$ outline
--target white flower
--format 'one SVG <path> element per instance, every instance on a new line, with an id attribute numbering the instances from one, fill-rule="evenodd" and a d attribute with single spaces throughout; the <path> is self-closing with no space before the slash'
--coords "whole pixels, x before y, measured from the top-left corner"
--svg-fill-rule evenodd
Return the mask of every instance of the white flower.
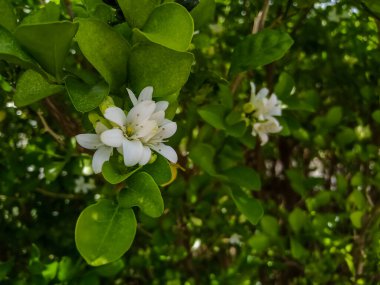
<path id="1" fill-rule="evenodd" d="M 80 134 L 76 136 L 76 141 L 77 139 L 78 144 L 87 149 L 96 149 L 96 153 L 95 151 L 92 162 L 92 167 L 95 174 L 97 174 L 101 172 L 104 161 L 108 161 L 113 151 L 113 148 L 104 144 L 100 139 L 100 134 L 109 129 L 103 124 L 97 121 L 95 129 L 96 134 Z"/>
<path id="2" fill-rule="evenodd" d="M 134 106 L 126 115 L 123 110 L 117 107 L 110 107 L 105 110 L 104 117 L 116 125 L 113 129 L 106 130 L 100 134 L 100 141 L 106 146 L 118 148 L 118 151 L 122 153 L 124 157 L 124 164 L 129 167 L 137 164 L 144 165 L 150 161 L 151 157 L 151 149 L 159 153 L 173 163 L 177 162 L 177 155 L 173 148 L 164 144 L 165 140 L 173 135 L 177 129 L 177 124 L 165 118 L 165 111 L 169 105 L 167 101 L 154 102 L 152 99 L 153 87 L 146 87 L 141 91 L 138 100 L 131 90 L 127 89 L 131 100 Z"/>
<path id="3" fill-rule="evenodd" d="M 276 119 L 272 117 L 269 117 L 267 121 L 254 123 L 253 125 L 252 134 L 254 136 L 259 135 L 261 141 L 261 145 L 263 145 L 267 143 L 268 139 L 268 134 L 271 133 L 276 133 L 281 131 L 282 127 Z"/>
<path id="4" fill-rule="evenodd" d="M 230 238 L 229 237 L 228 242 L 232 245 L 238 245 L 240 246 L 242 244 L 241 239 L 241 235 L 240 235 L 236 233 L 235 233 L 233 234 L 232 234 Z"/>
<path id="5" fill-rule="evenodd" d="M 89 180 L 86 184 L 85 179 L 83 176 L 78 177 L 80 178 L 75 179 L 75 185 L 74 192 L 76 193 L 80 193 L 87 194 L 89 190 L 92 190 L 96 188 L 95 184 L 93 179 L 89 179 Z"/>
<path id="6" fill-rule="evenodd" d="M 282 113 L 281 108 L 281 101 L 279 101 L 277 97 L 274 93 L 268 98 L 269 90 L 266 88 L 262 88 L 256 95 L 256 89 L 255 84 L 251 81 L 251 97 L 250 101 L 254 106 L 255 113 L 254 114 L 258 119 L 262 121 L 274 116 L 281 116 Z"/>

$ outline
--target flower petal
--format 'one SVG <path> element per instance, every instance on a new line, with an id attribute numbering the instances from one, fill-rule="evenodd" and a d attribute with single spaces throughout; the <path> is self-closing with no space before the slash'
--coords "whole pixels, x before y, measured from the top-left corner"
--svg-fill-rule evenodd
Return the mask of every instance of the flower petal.
<path id="1" fill-rule="evenodd" d="M 143 154 L 144 147 L 140 141 L 130 141 L 126 139 L 124 139 L 123 144 L 123 149 L 124 163 L 128 168 L 137 164 L 141 161 Z"/>
<path id="2" fill-rule="evenodd" d="M 151 147 L 152 149 L 160 154 L 170 161 L 170 162 L 175 163 L 177 162 L 178 158 L 177 154 L 173 148 L 162 143 L 157 143 L 159 144 L 154 145 Z"/>
<path id="3" fill-rule="evenodd" d="M 155 107 L 155 103 L 152 101 L 144 101 L 139 103 L 130 110 L 127 116 L 126 122 L 134 124 L 145 121 L 147 119 L 153 114 Z"/>
<path id="4" fill-rule="evenodd" d="M 262 99 L 266 97 L 269 93 L 269 90 L 267 88 L 263 88 L 257 93 L 256 98 L 257 99 Z"/>
<path id="5" fill-rule="evenodd" d="M 116 147 L 116 148 L 121 146 L 123 142 L 124 138 L 123 132 L 119 129 L 114 128 L 114 129 L 107 130 L 103 132 L 100 136 L 102 142 L 106 145 L 112 147 Z"/>
<path id="6" fill-rule="evenodd" d="M 150 116 L 150 120 L 155 120 L 159 126 L 163 124 L 165 117 L 165 112 L 163 111 L 156 111 L 155 109 L 155 113 L 154 113 Z"/>
<path id="7" fill-rule="evenodd" d="M 97 134 L 100 134 L 105 131 L 109 129 L 102 123 L 101 122 L 97 122 L 95 126 L 95 130 Z"/>
<path id="8" fill-rule="evenodd" d="M 153 88 L 152 86 L 147 86 L 149 87 L 145 87 L 140 93 L 138 100 L 138 102 L 146 101 L 150 101 L 152 100 Z"/>
<path id="9" fill-rule="evenodd" d="M 137 105 L 138 101 L 135 95 L 132 91 L 133 90 L 131 90 L 127 88 L 127 91 L 131 101 L 134 106 Z"/>
<path id="10" fill-rule="evenodd" d="M 125 125 L 127 121 L 126 115 L 122 109 L 117 107 L 110 107 L 106 109 L 104 115 L 105 118 L 121 127 Z"/>
<path id="11" fill-rule="evenodd" d="M 103 145 L 99 137 L 99 135 L 95 134 L 80 134 L 75 137 L 79 145 L 87 149 L 96 149 Z"/>
<path id="12" fill-rule="evenodd" d="M 103 146 L 99 148 L 94 154 L 92 162 L 92 167 L 95 174 L 97 174 L 101 172 L 104 162 L 108 161 L 111 155 L 113 150 L 112 147 Z"/>
<path id="13" fill-rule="evenodd" d="M 158 101 L 160 102 L 156 102 L 156 107 L 155 112 L 161 111 L 165 111 L 168 107 L 169 106 L 169 102 L 167 101 Z"/>
<path id="14" fill-rule="evenodd" d="M 141 159 L 139 162 L 139 166 L 140 164 L 141 166 L 146 164 L 150 161 L 151 157 L 151 152 L 150 148 L 145 146 L 143 152 Z"/>
<path id="15" fill-rule="evenodd" d="M 144 138 L 147 140 L 153 136 L 157 133 L 158 127 L 157 122 L 153 120 L 146 120 L 146 121 L 139 123 L 141 124 L 136 124 L 133 126 L 135 131 L 132 137 L 135 139 L 140 138 Z"/>
<path id="16" fill-rule="evenodd" d="M 177 129 L 177 124 L 174 122 L 169 121 L 171 122 L 164 124 L 166 125 L 161 126 L 161 132 L 158 134 L 164 139 L 168 138 L 170 137 L 175 134 L 175 133 Z"/>

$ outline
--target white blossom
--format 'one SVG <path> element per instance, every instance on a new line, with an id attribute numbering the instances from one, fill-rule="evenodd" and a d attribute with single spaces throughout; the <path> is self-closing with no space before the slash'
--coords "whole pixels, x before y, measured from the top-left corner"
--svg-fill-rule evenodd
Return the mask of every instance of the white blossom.
<path id="1" fill-rule="evenodd" d="M 281 131 L 282 127 L 276 119 L 272 117 L 269 117 L 267 121 L 263 122 L 258 122 L 253 124 L 252 135 L 254 136 L 259 135 L 261 141 L 261 145 L 267 144 L 268 140 L 268 134 L 271 133 L 276 133 Z"/>
<path id="2" fill-rule="evenodd" d="M 256 95 L 256 89 L 255 84 L 251 81 L 251 97 L 250 102 L 253 104 L 255 112 L 254 114 L 258 119 L 262 121 L 274 116 L 281 116 L 282 112 L 281 105 L 281 101 L 279 101 L 277 97 L 273 92 L 268 99 L 269 91 L 267 88 L 262 88 Z"/>
<path id="3" fill-rule="evenodd" d="M 162 155 L 173 163 L 177 162 L 177 155 L 173 148 L 164 144 L 167 138 L 171 137 L 177 131 L 177 124 L 165 118 L 165 111 L 169 104 L 165 101 L 154 102 L 152 99 L 153 87 L 146 87 L 141 91 L 138 100 L 131 90 L 127 89 L 131 100 L 134 106 L 126 115 L 123 110 L 117 107 L 110 107 L 105 110 L 104 117 L 116 125 L 114 128 L 107 130 L 100 135 L 101 142 L 110 147 L 118 148 L 118 151 L 122 153 L 124 158 L 124 163 L 126 166 L 143 165 L 147 164 L 151 158 L 151 149 Z"/>
<path id="4" fill-rule="evenodd" d="M 232 245 L 238 245 L 240 246 L 242 244 L 241 239 L 242 236 L 236 233 L 232 234 L 230 238 L 229 237 L 228 242 Z"/>
<path id="5" fill-rule="evenodd" d="M 80 178 L 75 179 L 75 183 L 74 192 L 78 194 L 79 193 L 87 194 L 89 190 L 92 190 L 96 188 L 95 182 L 93 178 L 92 180 L 91 178 L 86 182 L 84 177 L 82 176 L 78 177 Z"/>
<path id="6" fill-rule="evenodd" d="M 93 157 L 92 163 L 92 167 L 95 174 L 97 174 L 101 172 L 103 164 L 110 159 L 110 157 L 113 152 L 113 148 L 104 144 L 100 139 L 100 134 L 109 129 L 105 125 L 98 121 L 95 128 L 96 134 L 80 134 L 75 137 L 79 145 L 87 149 L 96 150 Z"/>

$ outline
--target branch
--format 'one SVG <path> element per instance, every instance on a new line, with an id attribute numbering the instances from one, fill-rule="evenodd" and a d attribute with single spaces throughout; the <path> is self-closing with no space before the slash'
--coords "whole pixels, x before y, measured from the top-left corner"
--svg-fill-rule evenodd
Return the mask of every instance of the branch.
<path id="1" fill-rule="evenodd" d="M 40 193 L 44 195 L 52 198 L 65 199 L 74 200 L 78 200 L 83 199 L 83 197 L 79 195 L 69 194 L 61 193 L 57 193 L 53 192 L 40 188 L 36 188 L 36 192 Z"/>
<path id="2" fill-rule="evenodd" d="M 60 145 L 64 145 L 64 138 L 53 131 L 48 124 L 43 116 L 43 112 L 40 110 L 38 110 L 37 113 L 38 116 L 41 121 L 42 124 L 44 128 L 44 131 L 50 134 Z"/>

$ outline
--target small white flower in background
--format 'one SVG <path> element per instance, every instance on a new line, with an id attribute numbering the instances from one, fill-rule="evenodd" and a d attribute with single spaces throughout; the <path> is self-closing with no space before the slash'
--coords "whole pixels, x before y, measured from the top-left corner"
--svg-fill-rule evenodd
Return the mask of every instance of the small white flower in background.
<path id="1" fill-rule="evenodd" d="M 267 121 L 255 123 L 253 124 L 252 135 L 254 136 L 259 135 L 261 141 L 261 145 L 265 145 L 268 141 L 268 134 L 271 133 L 276 133 L 281 131 L 282 130 L 282 126 L 280 126 L 278 121 L 274 118 L 273 117 L 269 117 Z"/>
<path id="2" fill-rule="evenodd" d="M 165 118 L 165 111 L 168 107 L 169 103 L 165 101 L 154 102 L 152 99 L 153 87 L 146 87 L 141 92 L 138 99 L 131 90 L 127 89 L 130 98 L 133 104 L 132 108 L 127 114 L 120 108 L 114 106 L 107 108 L 104 112 L 104 116 L 111 124 L 114 128 L 108 128 L 103 124 L 98 122 L 96 126 L 96 134 L 82 134 L 76 136 L 77 141 L 82 147 L 97 150 L 94 155 L 92 166 L 95 173 L 100 173 L 104 162 L 109 160 L 114 147 L 124 156 L 124 164 L 129 167 L 139 164 L 141 166 L 147 164 L 151 158 L 151 150 L 155 151 L 163 156 L 171 162 L 176 163 L 178 159 L 176 152 L 173 148 L 163 143 L 177 131 L 177 124 Z"/>
<path id="3" fill-rule="evenodd" d="M 92 167 L 95 174 L 97 174 L 101 172 L 103 164 L 110 159 L 110 157 L 113 152 L 113 148 L 102 143 L 100 139 L 100 134 L 109 129 L 105 125 L 97 121 L 95 129 L 96 134 L 80 134 L 76 136 L 76 141 L 77 139 L 78 144 L 84 148 L 89 149 L 96 150 L 93 157 L 92 163 Z"/>
<path id="4" fill-rule="evenodd" d="M 267 88 L 262 88 L 256 95 L 256 89 L 255 84 L 251 82 L 251 97 L 250 102 L 253 104 L 255 112 L 254 115 L 261 121 L 269 118 L 275 116 L 281 116 L 282 112 L 281 105 L 281 101 L 279 101 L 277 97 L 273 92 L 269 98 L 267 98 L 269 91 Z"/>
<path id="5" fill-rule="evenodd" d="M 229 237 L 228 242 L 232 245 L 236 245 L 240 246 L 242 244 L 241 239 L 241 235 L 240 235 L 236 233 L 235 233 L 233 234 L 232 234 L 230 238 Z"/>
<path id="6" fill-rule="evenodd" d="M 92 190 L 96 188 L 95 182 L 93 178 L 92 180 L 91 177 L 87 183 L 85 182 L 85 178 L 82 176 L 78 177 L 80 178 L 75 179 L 75 183 L 74 192 L 77 194 L 81 193 L 86 194 L 87 194 L 89 190 Z"/>
<path id="7" fill-rule="evenodd" d="M 275 118 L 275 116 L 282 116 L 282 111 L 281 102 L 273 92 L 268 99 L 269 91 L 267 88 L 262 88 L 256 95 L 256 88 L 255 84 L 251 81 L 251 96 L 249 105 L 248 110 L 253 113 L 254 118 L 253 123 L 252 135 L 254 136 L 258 135 L 261 141 L 261 145 L 267 144 L 268 140 L 268 134 L 273 133 L 277 133 L 281 131 L 282 127 L 279 123 Z"/>

